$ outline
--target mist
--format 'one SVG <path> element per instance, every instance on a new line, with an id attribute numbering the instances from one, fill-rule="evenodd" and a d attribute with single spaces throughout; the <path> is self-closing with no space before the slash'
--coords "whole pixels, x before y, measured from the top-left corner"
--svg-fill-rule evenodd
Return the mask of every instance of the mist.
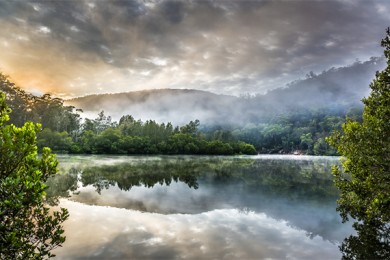
<path id="1" fill-rule="evenodd" d="M 294 156 L 290 157 L 279 156 L 229 157 L 220 158 L 212 157 L 166 157 L 162 156 L 142 157 L 129 157 L 84 156 L 77 157 L 61 155 L 62 168 L 74 167 L 80 176 L 77 192 L 66 200 L 61 200 L 60 206 L 68 208 L 71 214 L 69 220 L 65 225 L 68 239 L 64 247 L 56 250 L 60 257 L 71 258 L 167 258 L 172 259 L 239 258 L 247 259 L 272 257 L 277 258 L 310 259 L 314 258 L 335 259 L 340 257 L 336 244 L 352 232 L 350 225 L 341 225 L 341 218 L 335 210 L 337 193 L 333 189 L 330 165 L 337 163 L 338 158 Z M 151 163 L 157 174 L 150 171 L 134 173 L 129 166 L 150 167 Z M 199 185 L 192 187 L 185 177 L 189 171 Z M 103 189 L 98 190 L 99 183 L 107 183 Z M 177 173 L 184 178 L 173 178 Z M 147 174 L 156 178 L 145 178 Z M 167 183 L 163 179 L 172 181 Z"/>
<path id="2" fill-rule="evenodd" d="M 304 79 L 297 80 L 290 83 L 285 87 L 274 90 L 269 92 L 265 95 L 258 96 L 253 100 L 257 103 L 275 108 L 279 107 L 279 111 L 295 108 L 311 108 L 315 109 L 327 107 L 344 108 L 355 106 L 361 106 L 361 99 L 367 96 L 370 91 L 369 84 L 374 79 L 376 71 L 384 69 L 386 64 L 384 57 L 373 57 L 369 60 L 364 62 L 357 61 L 348 66 L 336 68 L 331 68 L 319 74 L 309 72 Z"/>
<path id="3" fill-rule="evenodd" d="M 102 110 L 117 122 L 122 115 L 131 115 L 136 119 L 145 120 L 154 120 L 160 123 L 170 122 L 176 125 L 182 125 L 196 119 L 200 120 L 202 125 L 243 125 L 249 123 L 259 123 L 279 114 L 287 113 L 296 110 L 303 111 L 321 109 L 335 110 L 345 113 L 349 109 L 362 106 L 361 99 L 368 95 L 370 91 L 369 85 L 375 76 L 375 72 L 385 68 L 385 61 L 383 57 L 373 57 L 369 60 L 363 62 L 357 61 L 348 66 L 328 69 L 318 74 L 309 71 L 306 78 L 293 81 L 286 85 L 263 94 L 240 96 L 218 95 L 211 92 L 185 89 L 160 89 L 144 91 L 110 94 L 93 95 L 67 100 L 64 104 L 83 109 L 85 117 L 94 118 Z"/>

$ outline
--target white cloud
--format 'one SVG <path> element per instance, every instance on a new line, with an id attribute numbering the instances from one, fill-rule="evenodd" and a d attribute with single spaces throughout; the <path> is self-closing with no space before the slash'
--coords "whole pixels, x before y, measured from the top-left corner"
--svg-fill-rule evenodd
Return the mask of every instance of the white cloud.
<path id="1" fill-rule="evenodd" d="M 38 32 L 45 34 L 47 34 L 51 33 L 51 29 L 49 27 L 45 26 L 39 26 L 38 28 Z"/>
<path id="2" fill-rule="evenodd" d="M 8 53 L 0 53 L 5 74 L 18 75 L 22 84 L 27 86 L 31 77 L 20 77 L 25 74 L 36 75 L 42 81 L 40 85 L 57 93 L 75 92 L 67 87 L 74 74 L 85 76 L 90 83 L 77 92 L 81 95 L 93 92 L 96 78 L 109 87 L 108 91 L 126 91 L 160 87 L 194 88 L 208 90 L 218 93 L 239 95 L 241 91 L 256 93 L 262 93 L 273 88 L 283 87 L 289 81 L 302 77 L 310 71 L 320 72 L 334 66 L 345 66 L 356 59 L 365 60 L 382 54 L 379 42 L 388 24 L 390 2 L 380 1 L 335 1 L 216 1 L 175 2 L 163 1 L 112 1 L 105 3 L 98 1 L 41 1 L 34 1 L 34 5 L 0 5 L 0 39 L 9 39 Z M 26 64 L 21 55 L 9 55 L 14 52 L 29 53 L 43 58 L 34 64 L 29 61 L 28 72 L 19 64 Z M 116 86 L 107 85 L 111 82 L 102 76 L 106 70 L 115 70 Z M 67 58 L 60 61 L 53 59 L 60 53 Z M 129 68 L 132 73 L 124 73 Z M 44 35 L 51 37 L 38 37 Z"/>
<path id="3" fill-rule="evenodd" d="M 205 213 L 192 215 L 182 214 L 161 215 L 107 207 L 88 206 L 62 199 L 60 206 L 67 208 L 70 213 L 70 218 L 65 224 L 67 240 L 63 246 L 55 250 L 58 257 L 69 258 L 84 258 L 88 257 L 109 258 L 115 256 L 125 258 L 151 258 L 157 253 L 160 257 L 198 259 L 211 258 L 220 259 L 225 257 L 239 259 L 267 258 L 318 259 L 336 259 L 341 257 L 336 245 L 317 236 L 309 238 L 305 231 L 290 227 L 286 221 L 273 219 L 263 213 L 247 212 L 241 212 L 237 210 L 215 210 Z"/>
<path id="4" fill-rule="evenodd" d="M 168 62 L 166 61 L 168 60 L 157 57 L 152 57 L 148 59 L 144 59 L 147 61 L 157 66 L 166 66 Z"/>
<path id="5" fill-rule="evenodd" d="M 80 32 L 80 31 L 77 26 L 73 25 L 70 27 L 70 29 L 71 31 L 76 32 Z"/>

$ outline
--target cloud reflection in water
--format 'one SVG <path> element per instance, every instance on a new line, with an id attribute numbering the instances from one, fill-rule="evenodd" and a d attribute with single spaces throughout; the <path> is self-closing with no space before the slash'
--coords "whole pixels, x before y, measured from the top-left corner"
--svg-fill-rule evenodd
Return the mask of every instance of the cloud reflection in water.
<path id="1" fill-rule="evenodd" d="M 336 259 L 341 257 L 336 245 L 317 236 L 311 239 L 304 230 L 300 230 L 289 226 L 286 221 L 273 219 L 263 213 L 245 212 L 234 209 L 222 209 L 196 214 L 176 214 L 166 215 L 107 207 L 85 205 L 67 200 L 61 200 L 60 206 L 69 208 L 71 218 L 65 224 L 67 239 L 63 248 L 59 248 L 55 252 L 60 259 L 91 258 L 105 259 L 120 258 L 134 259 L 145 258 L 155 258 L 176 259 L 180 258 L 195 259 L 246 259 L 273 258 L 280 259 L 284 258 L 295 259 Z"/>
<path id="2" fill-rule="evenodd" d="M 228 259 L 247 258 L 332 259 L 341 257 L 336 245 L 352 232 L 350 225 L 343 225 L 339 216 L 335 209 L 337 194 L 331 179 L 330 166 L 338 160 L 330 157 L 259 156 L 245 157 L 193 157 L 189 156 L 157 157 L 119 157 L 111 158 L 91 156 L 93 157 L 66 157 L 60 158 L 69 181 L 61 182 L 62 178 L 51 181 L 51 193 L 60 195 L 78 182 L 76 193 L 67 200 L 61 200 L 61 206 L 69 209 L 71 216 L 65 227 L 67 240 L 63 248 L 56 250 L 61 259 L 87 258 L 104 259 L 110 258 L 128 259 L 151 258 Z"/>

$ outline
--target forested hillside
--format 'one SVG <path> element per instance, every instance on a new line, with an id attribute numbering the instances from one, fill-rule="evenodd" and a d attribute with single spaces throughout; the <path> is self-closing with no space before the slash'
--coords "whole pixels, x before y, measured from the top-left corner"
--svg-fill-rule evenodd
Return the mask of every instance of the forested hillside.
<path id="1" fill-rule="evenodd" d="M 174 124 L 184 124 L 191 120 L 199 120 L 204 125 L 220 125 L 226 127 L 233 125 L 241 126 L 248 124 L 268 123 L 276 117 L 296 111 L 299 115 L 309 111 L 328 110 L 333 114 L 346 114 L 351 108 L 362 107 L 361 99 L 369 94 L 369 82 L 375 77 L 375 72 L 382 69 L 385 65 L 384 58 L 380 57 L 363 62 L 357 61 L 349 66 L 329 69 L 318 74 L 312 72 L 308 73 L 305 79 L 296 80 L 283 88 L 279 87 L 265 94 L 251 95 L 244 95 L 240 97 L 216 94 L 204 91 L 176 89 L 162 89 L 112 94 L 93 95 L 66 100 L 65 104 L 81 108 L 89 116 L 94 116 L 102 110 L 116 120 L 125 114 L 129 114 L 144 121 L 152 119 L 158 122 L 170 122 Z"/>
<path id="2" fill-rule="evenodd" d="M 364 62 L 357 61 L 349 66 L 329 69 L 318 74 L 311 72 L 307 74 L 305 79 L 297 80 L 290 83 L 284 88 L 278 88 L 269 92 L 265 95 L 258 95 L 249 100 L 249 111 L 252 108 L 262 108 L 268 112 L 279 113 L 284 113 L 299 109 L 302 110 L 325 109 L 337 110 L 345 112 L 352 107 L 362 106 L 361 99 L 370 93 L 369 84 L 374 77 L 376 72 L 384 68 L 386 64 L 384 57 L 373 57 L 369 60 Z"/>
<path id="3" fill-rule="evenodd" d="M 80 127 L 81 118 L 79 113 L 83 111 L 72 106 L 64 106 L 64 101 L 59 98 L 55 98 L 48 94 L 40 96 L 36 96 L 23 90 L 2 73 L 0 73 L 0 91 L 6 94 L 6 100 L 8 105 L 12 110 L 11 118 L 9 122 L 18 126 L 22 126 L 27 121 L 40 122 L 43 128 L 49 128 L 55 131 L 60 132 L 66 131 L 70 134 L 74 134 Z"/>
<path id="4" fill-rule="evenodd" d="M 156 114 L 172 113 L 170 106 L 180 105 L 175 113 L 182 115 L 180 121 L 188 117 L 187 123 L 179 125 L 167 121 L 163 122 L 153 119 L 141 120 L 130 114 L 124 114 L 116 121 L 106 112 L 102 110 L 91 117 L 82 118 L 84 110 L 71 106 L 66 106 L 62 99 L 52 97 L 48 94 L 41 96 L 35 96 L 22 90 L 1 73 L 0 81 L 1 91 L 6 93 L 7 101 L 12 111 L 12 123 L 19 125 L 26 121 L 42 123 L 42 132 L 38 134 L 38 147 L 50 146 L 55 152 L 74 153 L 145 154 L 228 154 L 283 153 L 326 155 L 335 155 L 336 151 L 330 148 L 324 139 L 334 130 L 340 129 L 347 116 L 359 120 L 362 111 L 360 106 L 355 106 L 352 98 L 350 103 L 341 103 L 337 106 L 332 105 L 319 107 L 285 106 L 289 111 L 263 109 L 262 97 L 241 98 L 211 94 L 207 92 L 191 90 L 162 90 L 106 95 L 98 95 L 77 99 L 75 103 L 87 100 L 88 105 L 98 109 L 99 104 L 120 104 L 126 112 L 127 108 L 125 103 L 115 102 L 116 98 L 137 104 L 155 104 L 149 110 Z M 197 119 L 198 108 L 212 111 L 205 123 Z M 287 98 L 282 90 L 269 92 L 269 95 Z M 315 80 L 314 76 L 302 82 L 306 83 Z M 214 117 L 221 117 L 220 120 L 210 120 Z M 338 71 L 327 71 L 332 74 Z M 297 84 L 290 88 L 298 88 Z M 200 112 L 199 117 L 205 116 Z M 191 112 L 191 105 L 195 105 Z M 243 110 L 246 105 L 248 110 Z M 291 92 L 287 88 L 286 93 Z"/>
<path id="5" fill-rule="evenodd" d="M 259 153 L 288 153 L 303 154 L 326 155 L 336 155 L 337 151 L 329 146 L 325 140 L 335 129 L 340 129 L 346 118 L 352 118 L 359 121 L 361 120 L 361 108 L 352 108 L 345 112 L 336 110 L 326 109 L 300 110 L 276 116 L 267 123 L 248 124 L 243 127 L 237 128 L 232 131 L 232 135 L 238 139 L 253 144 Z"/>
<path id="6" fill-rule="evenodd" d="M 253 146 L 236 139 L 226 142 L 213 138 L 208 138 L 198 130 L 199 121 L 195 120 L 181 126 L 174 126 L 170 123 L 158 123 L 153 120 L 142 121 L 136 120 L 130 115 L 124 115 L 118 122 L 112 121 L 111 116 L 106 116 L 102 110 L 95 119 L 86 118 L 82 120 L 79 114 L 80 110 L 72 106 L 64 106 L 62 99 L 54 98 L 47 94 L 40 97 L 27 93 L 18 87 L 5 76 L 0 73 L 0 87 L 2 92 L 6 94 L 7 101 L 13 112 L 10 123 L 21 125 L 26 121 L 41 123 L 43 129 L 38 135 L 38 146 L 41 150 L 45 145 L 57 152 L 71 153 L 118 154 L 219 154 L 223 155 L 240 154 L 255 154 L 256 150 Z"/>

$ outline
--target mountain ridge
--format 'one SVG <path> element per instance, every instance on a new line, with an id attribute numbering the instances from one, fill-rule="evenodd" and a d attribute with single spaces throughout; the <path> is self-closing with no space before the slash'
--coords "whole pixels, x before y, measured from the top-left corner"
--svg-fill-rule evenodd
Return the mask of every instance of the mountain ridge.
<path id="1" fill-rule="evenodd" d="M 319 74 L 309 73 L 307 78 L 294 81 L 282 88 L 277 88 L 261 95 L 245 97 L 239 97 L 223 94 L 217 94 L 203 90 L 189 89 L 156 89 L 104 94 L 94 94 L 66 100 L 64 104 L 71 105 L 83 109 L 87 116 L 93 117 L 103 110 L 107 115 L 111 115 L 116 121 L 122 116 L 128 114 L 143 120 L 152 119 L 161 122 L 171 122 L 177 124 L 182 124 L 198 118 L 202 124 L 235 124 L 258 123 L 265 119 L 279 114 L 288 113 L 296 109 L 301 110 L 329 108 L 347 111 L 350 107 L 362 106 L 361 99 L 369 93 L 369 84 L 375 76 L 375 72 L 382 69 L 385 63 L 383 57 L 374 57 L 364 62 L 356 62 L 348 66 L 328 69 Z"/>

